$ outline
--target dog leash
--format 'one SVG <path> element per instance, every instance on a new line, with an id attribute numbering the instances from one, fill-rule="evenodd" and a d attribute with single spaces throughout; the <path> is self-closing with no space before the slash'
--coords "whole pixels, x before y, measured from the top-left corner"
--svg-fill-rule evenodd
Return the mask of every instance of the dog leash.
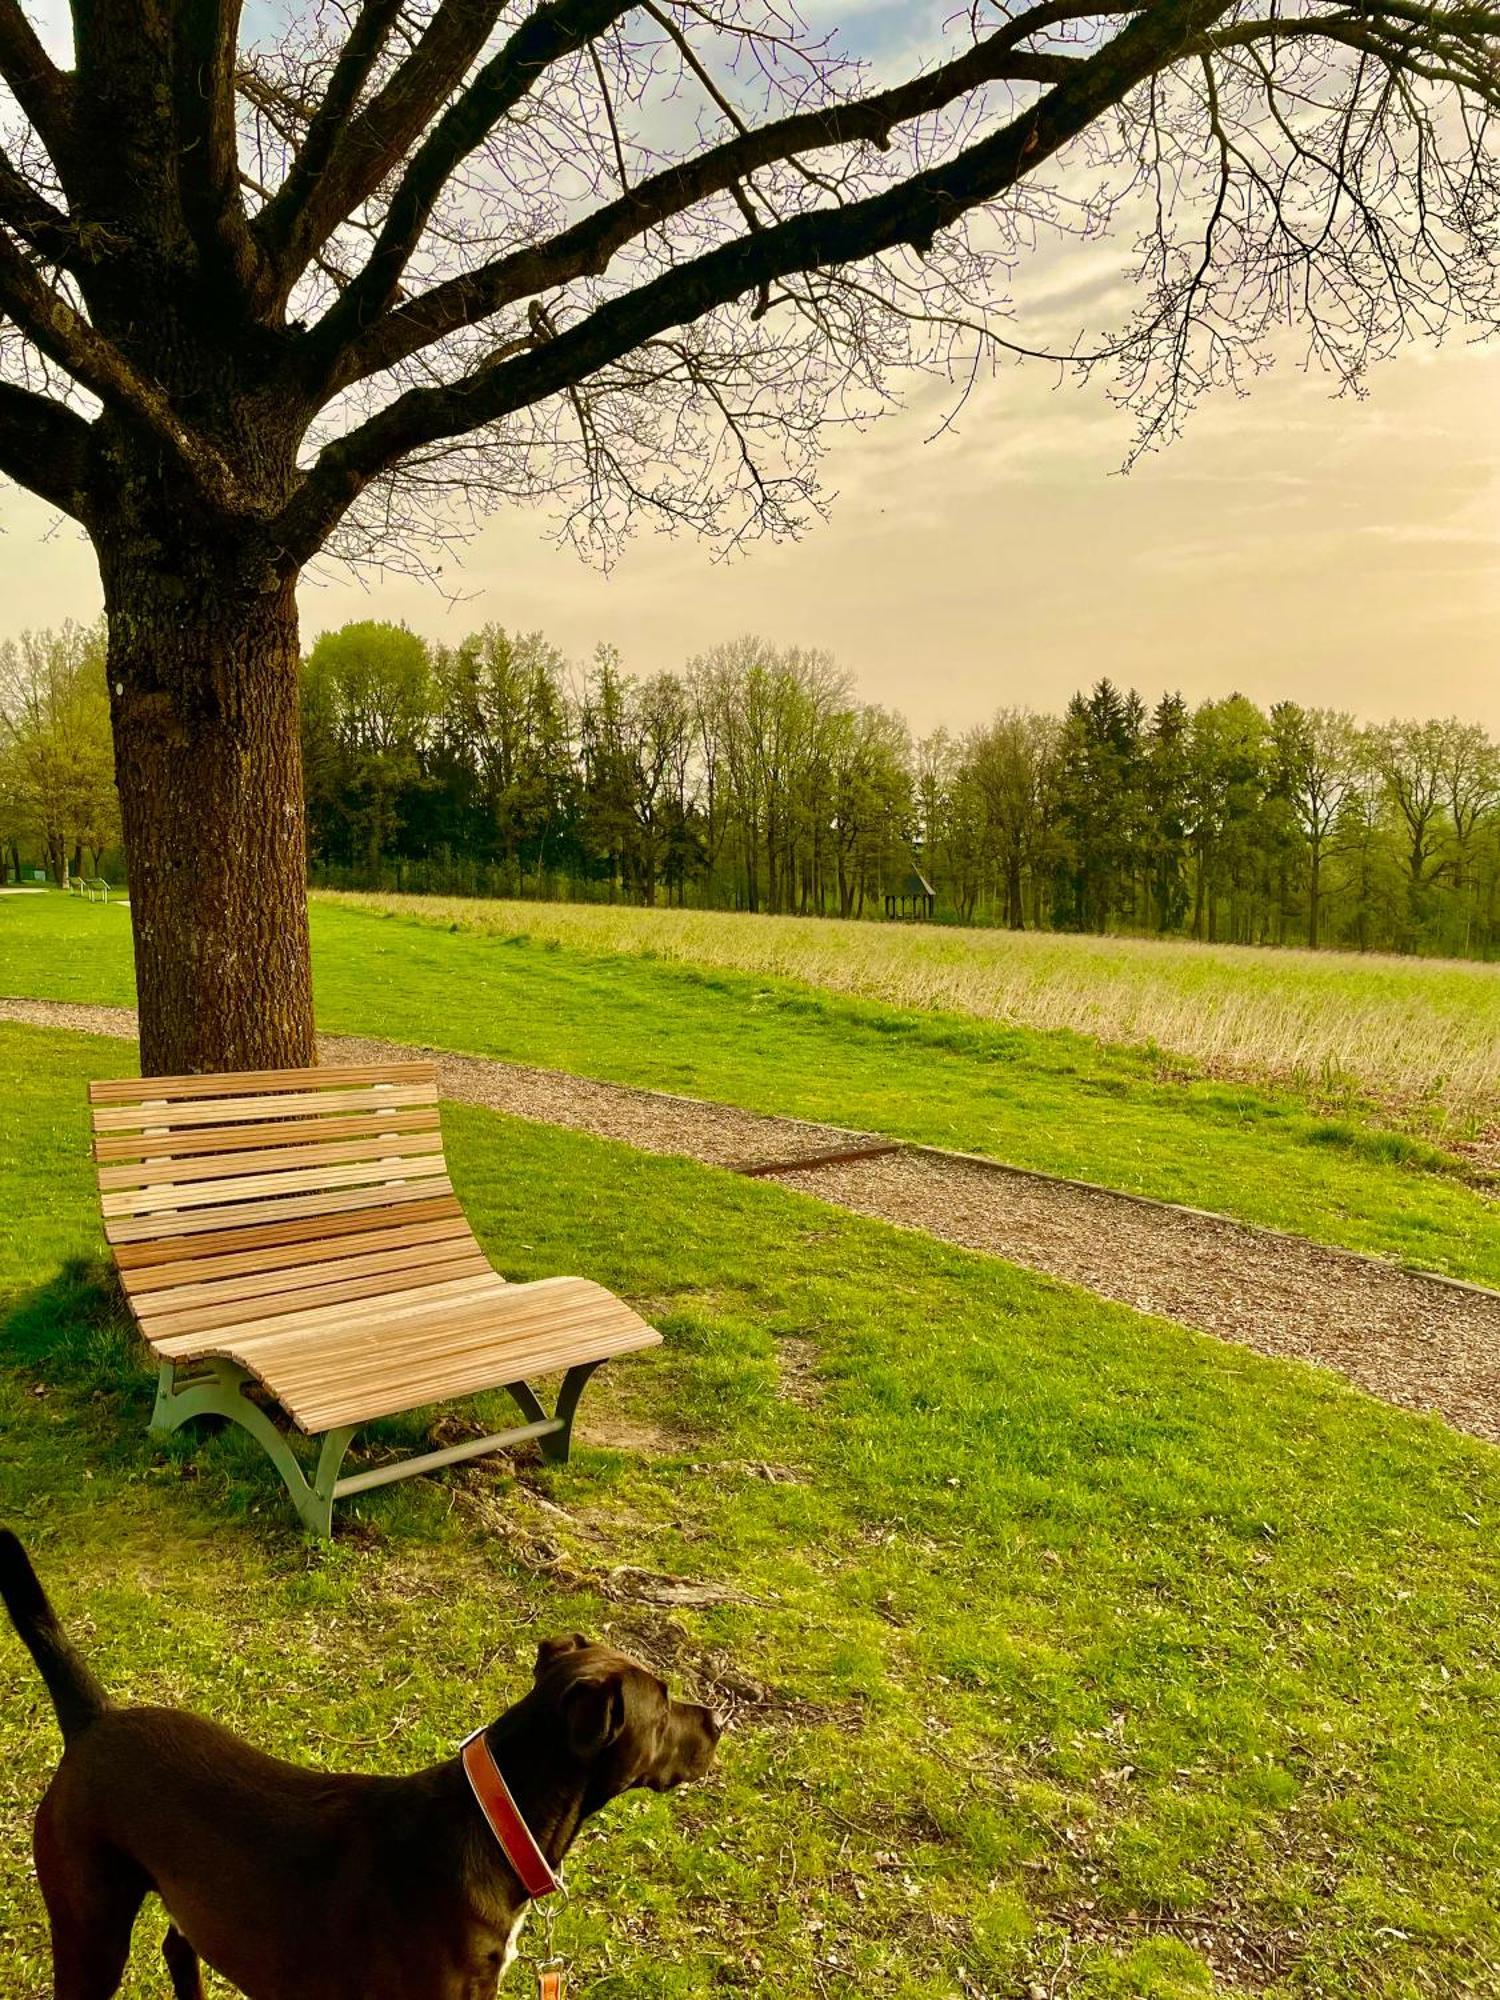
<path id="1" fill-rule="evenodd" d="M 538 2000 L 565 2000 L 566 1962 L 556 1954 L 554 1947 L 554 1923 L 559 1903 L 549 1902 L 543 1904 L 542 1917 L 544 1927 L 543 1954 L 537 1965 L 539 1985 Z M 560 1904 L 565 1905 L 568 1899 L 567 1889 L 559 1872 L 556 1877 L 556 1886 Z"/>
<path id="2" fill-rule="evenodd" d="M 539 1983 L 538 2000 L 565 2000 L 566 1963 L 555 1954 L 553 1939 L 556 1905 L 544 1899 L 558 1895 L 565 1904 L 568 1894 L 559 1871 L 553 1869 L 519 1809 L 481 1728 L 462 1743 L 460 1757 L 471 1791 L 491 1831 L 530 1900 L 543 1902 L 544 1942 L 542 1959 L 537 1964 Z"/>

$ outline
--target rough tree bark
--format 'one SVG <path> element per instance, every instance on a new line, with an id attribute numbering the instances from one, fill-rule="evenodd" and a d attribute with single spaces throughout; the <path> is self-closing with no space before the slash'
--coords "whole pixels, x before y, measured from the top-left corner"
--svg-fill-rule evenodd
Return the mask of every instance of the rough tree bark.
<path id="1" fill-rule="evenodd" d="M 119 788 L 130 878 L 142 1065 L 147 1073 L 301 1067 L 315 1060 L 306 904 L 306 852 L 298 700 L 298 621 L 292 580 L 278 577 L 270 589 L 223 556 L 190 565 L 135 559 L 109 548 L 101 555 L 109 630 L 108 666 Z"/>
<path id="2" fill-rule="evenodd" d="M 220 283 L 173 283 L 168 259 L 157 281 L 141 287 L 156 309 L 158 371 L 195 409 L 200 446 L 196 463 L 184 468 L 135 426 L 104 420 L 91 515 L 107 618 L 107 667 L 117 783 L 127 855 L 143 1070 L 160 1074 L 303 1067 L 316 1060 L 306 896 L 306 833 L 300 733 L 297 574 L 262 525 L 295 482 L 296 398 L 283 392 L 273 410 L 247 395 L 244 368 L 226 364 L 217 325 L 224 306 Z"/>

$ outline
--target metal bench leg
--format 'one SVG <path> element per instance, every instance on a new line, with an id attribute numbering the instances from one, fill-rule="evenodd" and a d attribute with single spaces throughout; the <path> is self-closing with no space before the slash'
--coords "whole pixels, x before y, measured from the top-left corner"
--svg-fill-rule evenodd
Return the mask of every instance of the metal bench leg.
<path id="1" fill-rule="evenodd" d="M 541 1449 L 545 1458 L 555 1463 L 566 1463 L 570 1454 L 573 1426 L 582 1393 L 589 1380 L 601 1363 L 593 1362 L 572 1367 L 565 1376 L 559 1392 L 555 1415 L 562 1428 L 541 1439 Z"/>
<path id="2" fill-rule="evenodd" d="M 316 1536 L 326 1540 L 332 1533 L 332 1511 L 340 1466 L 354 1433 L 354 1427 L 337 1428 L 323 1435 L 314 1477 L 310 1482 L 286 1437 L 264 1410 L 243 1392 L 253 1378 L 231 1362 L 214 1360 L 179 1386 L 173 1362 L 162 1362 L 150 1431 L 158 1438 L 201 1416 L 217 1415 L 242 1427 L 263 1447 L 278 1472 L 305 1526 Z"/>
<path id="3" fill-rule="evenodd" d="M 566 1373 L 559 1392 L 552 1428 L 538 1440 L 542 1454 L 550 1462 L 565 1463 L 569 1459 L 573 1424 L 584 1387 L 602 1362 L 577 1365 Z M 546 1422 L 546 1411 L 538 1396 L 528 1383 L 523 1380 L 507 1385 L 507 1392 L 531 1423 Z"/>

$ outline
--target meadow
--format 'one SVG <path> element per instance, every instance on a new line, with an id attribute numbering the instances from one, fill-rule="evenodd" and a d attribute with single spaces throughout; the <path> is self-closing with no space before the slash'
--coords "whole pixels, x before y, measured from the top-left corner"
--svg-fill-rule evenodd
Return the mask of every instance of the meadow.
<path id="1" fill-rule="evenodd" d="M 770 977 L 909 1009 L 1045 1030 L 1065 1029 L 1109 1044 L 1175 1055 L 1211 1075 L 1273 1081 L 1327 1099 L 1355 1096 L 1436 1127 L 1462 1130 L 1500 1120 L 1500 968 L 1452 961 L 906 924 L 863 923 L 683 910 L 346 894 L 341 902 L 497 938 L 525 935 L 585 954 L 621 953 Z"/>
<path id="2" fill-rule="evenodd" d="M 154 1447 L 144 1436 L 151 1386 L 104 1277 L 82 1083 L 124 1067 L 117 1042 L 0 1024 L 0 1512 L 28 1541 L 90 1658 L 118 1697 L 189 1702 L 292 1757 L 378 1771 L 435 1760 L 521 1688 L 537 1637 L 556 1629 L 602 1632 L 737 1710 L 717 1776 L 702 1790 L 626 1801 L 584 1835 L 558 1939 L 588 2000 L 777 2000 L 797 1992 L 831 2000 L 1182 2000 L 1254 1992 L 1282 2000 L 1391 2000 L 1495 1993 L 1500 1973 L 1500 1458 L 1487 1447 L 1363 1398 L 1329 1375 L 1262 1359 L 927 1239 L 856 1220 L 780 1189 L 459 1106 L 444 1113 L 456 1185 L 492 1257 L 517 1278 L 584 1268 L 662 1325 L 665 1348 L 599 1378 L 570 1468 L 498 1461 L 361 1499 L 331 1548 L 302 1542 L 264 1459 L 230 1433 Z M 41 1913 L 26 1857 L 27 1819 L 58 1749 L 46 1702 L 18 1646 L 0 1634 L 0 1991 L 21 2000 L 49 1991 Z M 159 1924 L 147 1911 L 126 2000 L 160 1993 Z M 661 1577 L 705 1582 L 709 1603 L 663 1610 Z"/>
<path id="3" fill-rule="evenodd" d="M 1477 1282 L 1500 1285 L 1500 1234 L 1493 1191 L 1463 1156 L 1398 1131 L 1356 1107 L 1331 1114 L 1292 1090 L 1185 1074 L 1181 1065 L 1064 1030 L 1043 1031 L 902 1008 L 763 975 L 565 946 L 555 938 L 438 927 L 427 912 L 386 914 L 319 899 L 312 909 L 317 1006 L 322 1027 L 559 1069 L 991 1155 L 1014 1164 L 1208 1209 Z M 130 1005 L 133 995 L 127 912 L 53 897 L 0 899 L 0 993 Z"/>

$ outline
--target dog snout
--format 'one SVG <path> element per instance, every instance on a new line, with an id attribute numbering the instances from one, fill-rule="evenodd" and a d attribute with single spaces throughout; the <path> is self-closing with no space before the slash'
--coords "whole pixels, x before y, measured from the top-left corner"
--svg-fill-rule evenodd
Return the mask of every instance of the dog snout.
<path id="1" fill-rule="evenodd" d="M 714 1708 L 701 1704 L 682 1703 L 677 1705 L 684 1726 L 684 1734 L 689 1737 L 696 1735 L 700 1741 L 705 1741 L 711 1750 L 720 1741 L 726 1726 L 726 1719 Z"/>
<path id="2" fill-rule="evenodd" d="M 692 1711 L 692 1725 L 689 1734 L 690 1740 L 695 1738 L 696 1758 L 699 1774 L 706 1771 L 712 1762 L 726 1725 L 725 1720 L 716 1709 L 696 1704 Z"/>

